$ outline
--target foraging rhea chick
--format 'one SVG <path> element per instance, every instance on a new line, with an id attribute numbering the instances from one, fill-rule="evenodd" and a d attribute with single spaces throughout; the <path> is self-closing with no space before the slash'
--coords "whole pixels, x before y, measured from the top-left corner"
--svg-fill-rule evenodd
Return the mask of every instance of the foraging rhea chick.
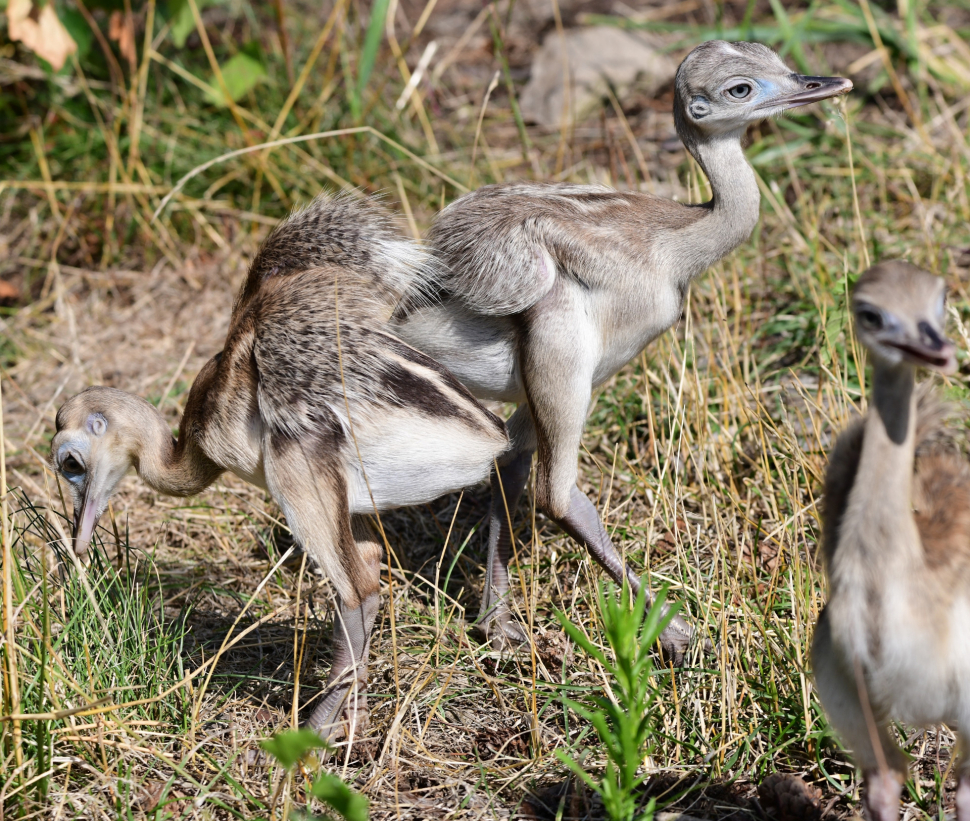
<path id="1" fill-rule="evenodd" d="M 687 205 L 644 193 L 616 191 L 597 185 L 521 183 L 488 185 L 455 201 L 438 216 L 427 239 L 446 272 L 425 278 L 424 300 L 411 305 L 407 299 L 394 314 L 399 335 L 449 368 L 477 397 L 520 403 L 509 424 L 513 445 L 492 482 L 493 496 L 487 582 L 479 621 L 496 646 L 525 640 L 508 607 L 511 535 L 508 512 L 513 510 L 530 473 L 532 453 L 538 448 L 536 500 L 541 509 L 587 549 L 617 583 L 625 574 L 636 591 L 640 580 L 621 560 L 589 499 L 577 487 L 577 455 L 592 392 L 679 319 L 689 282 L 748 238 L 759 216 L 759 191 L 755 173 L 745 158 L 741 142 L 747 126 L 784 111 L 850 91 L 852 83 L 844 78 L 803 76 L 793 73 L 773 51 L 759 44 L 712 41 L 695 48 L 682 62 L 676 74 L 674 112 L 678 135 L 708 176 L 714 198 L 703 205 Z M 678 663 L 690 639 L 690 627 L 677 617 L 661 637 L 668 654 Z"/>
<path id="2" fill-rule="evenodd" d="M 143 399 L 112 388 L 92 387 L 68 400 L 57 413 L 51 461 L 73 490 L 75 551 L 84 552 L 113 491 L 131 466 L 157 492 L 179 496 L 196 495 L 227 470 L 268 491 L 281 507 L 297 540 L 328 574 L 340 598 L 333 631 L 333 661 L 326 694 L 308 721 L 311 728 L 335 736 L 366 720 L 365 686 L 370 635 L 378 605 L 380 548 L 363 514 L 427 501 L 485 478 L 509 443 L 503 422 L 483 408 L 453 376 L 424 354 L 403 343 L 386 328 L 392 310 L 424 259 L 420 247 L 393 232 L 383 211 L 370 201 L 320 198 L 282 223 L 262 245 L 234 306 L 224 350 L 203 366 L 190 391 L 176 441 L 159 412 Z"/>
<path id="3" fill-rule="evenodd" d="M 970 462 L 939 444 L 946 410 L 930 391 L 914 385 L 917 366 L 948 373 L 955 371 L 954 345 L 944 337 L 944 283 L 940 278 L 902 261 L 876 264 L 861 276 L 851 297 L 856 333 L 875 365 L 869 414 L 840 435 L 831 454 L 825 484 L 823 546 L 829 582 L 829 601 L 818 620 L 812 652 L 819 697 L 833 725 L 852 750 L 867 784 L 866 804 L 874 821 L 896 821 L 907 761 L 890 736 L 889 723 L 894 720 L 924 726 L 942 723 L 959 728 L 964 757 L 958 768 L 957 821 L 970 820 Z"/>

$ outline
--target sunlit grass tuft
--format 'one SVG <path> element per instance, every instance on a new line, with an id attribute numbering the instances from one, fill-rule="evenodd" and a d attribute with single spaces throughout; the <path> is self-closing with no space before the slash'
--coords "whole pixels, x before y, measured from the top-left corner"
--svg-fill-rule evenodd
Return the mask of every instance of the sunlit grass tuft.
<path id="1" fill-rule="evenodd" d="M 527 178 L 609 182 L 697 202 L 707 198 L 702 174 L 686 156 L 664 150 L 673 122 L 654 100 L 623 107 L 651 177 L 645 177 L 614 109 L 561 135 L 524 127 L 512 102 L 537 33 L 518 22 L 523 3 L 469 14 L 463 48 L 429 69 L 400 109 L 396 104 L 432 38 L 444 38 L 435 5 L 396 10 L 382 28 L 368 7 L 344 2 L 310 12 L 278 2 L 290 38 L 284 50 L 270 6 L 202 4 L 202 21 L 220 67 L 257 40 L 267 77 L 228 108 L 207 102 L 219 84 L 197 29 L 178 47 L 159 0 L 155 40 L 132 75 L 123 61 L 116 72 L 99 44 L 55 81 L 24 78 L 0 92 L 20 136 L 0 145 L 0 272 L 19 288 L 19 300 L 0 307 L 0 356 L 12 559 L 4 565 L 14 649 L 5 641 L 4 711 L 43 718 L 5 719 L 0 730 L 3 809 L 75 817 L 269 817 L 306 802 L 314 774 L 295 771 L 288 782 L 268 766 L 258 742 L 294 722 L 294 680 L 301 705 L 318 693 L 329 652 L 330 587 L 300 565 L 279 566 L 285 547 L 280 513 L 260 492 L 230 478 L 194 501 L 160 499 L 129 479 L 84 573 L 62 552 L 69 513 L 44 462 L 55 410 L 64 397 L 94 381 L 114 384 L 153 398 L 174 425 L 195 372 L 221 346 L 234 289 L 259 238 L 287 209 L 329 187 L 384 193 L 421 228 L 468 183 Z M 822 788 L 840 818 L 854 806 L 855 774 L 829 732 L 813 692 L 807 650 L 825 590 L 817 556 L 819 495 L 826 452 L 836 432 L 865 404 L 865 364 L 848 331 L 845 297 L 867 261 L 901 256 L 944 274 L 950 284 L 952 322 L 970 326 L 966 227 L 970 222 L 970 153 L 964 46 L 951 36 L 964 6 L 908 2 L 900 15 L 873 5 L 826 2 L 753 16 L 757 6 L 702 5 L 671 20 L 671 45 L 750 31 L 782 47 L 796 67 L 823 73 L 847 43 L 857 50 L 858 90 L 841 104 L 815 107 L 752 131 L 748 152 L 762 184 L 762 219 L 751 241 L 693 285 L 682 321 L 603 387 L 592 406 L 580 459 L 582 481 L 620 548 L 715 644 L 718 652 L 658 677 L 654 743 L 642 799 L 709 818 L 750 811 L 754 786 L 770 771 L 796 772 Z M 607 761 L 589 726 L 563 711 L 562 694 L 603 691 L 613 684 L 603 665 L 574 649 L 553 617 L 561 609 L 600 647 L 608 646 L 595 596 L 601 575 L 581 550 L 524 502 L 518 513 L 516 605 L 537 636 L 535 652 L 500 658 L 468 631 L 481 585 L 486 490 L 478 487 L 419 510 L 390 513 L 383 519 L 392 548 L 372 651 L 371 728 L 358 748 L 341 750 L 329 767 L 370 799 L 373 818 L 597 818 L 603 809 L 555 756 L 558 749 L 599 777 Z M 946 732 L 905 736 L 917 768 L 907 796 L 916 818 L 937 817 L 952 800 L 952 786 L 931 775 L 952 746 Z M 194 175 L 153 223 L 152 216 L 178 180 L 205 162 L 266 141 L 340 130 L 341 134 L 237 155 Z M 967 398 L 966 357 L 946 390 Z"/>

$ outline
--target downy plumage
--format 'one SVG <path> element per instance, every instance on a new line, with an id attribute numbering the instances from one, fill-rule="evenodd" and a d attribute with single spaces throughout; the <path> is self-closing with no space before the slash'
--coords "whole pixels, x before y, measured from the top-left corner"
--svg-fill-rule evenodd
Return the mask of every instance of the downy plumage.
<path id="1" fill-rule="evenodd" d="M 959 730 L 965 755 L 958 767 L 957 821 L 970 821 L 970 650 L 970 462 L 946 442 L 946 408 L 929 387 L 914 385 L 917 366 L 949 373 L 956 369 L 953 344 L 944 338 L 944 281 L 907 263 L 895 261 L 878 264 L 861 275 L 851 298 L 858 340 L 868 349 L 875 369 L 869 414 L 840 435 L 830 457 L 825 485 L 823 545 L 830 597 L 816 627 L 812 655 L 819 696 L 833 725 L 851 749 L 867 785 L 865 801 L 874 821 L 895 821 L 908 763 L 890 734 L 892 720 L 923 726 L 945 723 Z"/>
<path id="2" fill-rule="evenodd" d="M 74 497 L 76 550 L 83 553 L 112 494 L 130 466 L 157 492 L 179 496 L 197 494 L 227 470 L 268 491 L 280 505 L 297 540 L 328 574 L 340 599 L 333 630 L 334 658 L 327 693 L 308 721 L 313 728 L 334 735 L 363 720 L 369 636 L 377 609 L 381 551 L 364 514 L 425 502 L 485 478 L 508 442 L 503 422 L 482 407 L 460 383 L 440 365 L 394 336 L 387 324 L 393 308 L 427 260 L 421 248 L 394 231 L 383 209 L 370 200 L 320 198 L 282 223 L 261 246 L 233 308 L 225 349 L 203 366 L 189 393 L 176 441 L 159 412 L 145 400 L 113 388 L 93 387 L 71 398 L 58 410 L 52 450 L 53 467 L 69 482 Z"/>
<path id="3" fill-rule="evenodd" d="M 592 391 L 679 319 L 689 282 L 748 238 L 759 217 L 759 188 L 740 143 L 748 125 L 798 106 L 847 92 L 853 84 L 841 78 L 803 76 L 793 73 L 773 51 L 759 44 L 712 41 L 698 46 L 683 60 L 676 75 L 674 111 L 678 134 L 708 176 L 714 198 L 703 205 L 687 205 L 644 193 L 620 192 L 594 185 L 519 183 L 488 185 L 453 202 L 437 217 L 427 241 L 442 267 L 410 293 L 394 317 L 400 336 L 445 365 L 478 397 L 520 403 L 509 423 L 513 446 L 493 482 L 488 578 L 479 621 L 496 646 L 524 640 L 524 632 L 510 617 L 508 571 L 511 536 L 506 508 L 513 510 L 528 477 L 533 452 L 538 449 L 536 501 L 545 512 L 584 545 L 618 583 L 625 575 L 635 590 L 641 581 L 621 560 L 589 499 L 577 489 L 577 455 Z M 688 643 L 691 628 L 678 616 L 661 638 L 670 656 L 679 662 Z"/>

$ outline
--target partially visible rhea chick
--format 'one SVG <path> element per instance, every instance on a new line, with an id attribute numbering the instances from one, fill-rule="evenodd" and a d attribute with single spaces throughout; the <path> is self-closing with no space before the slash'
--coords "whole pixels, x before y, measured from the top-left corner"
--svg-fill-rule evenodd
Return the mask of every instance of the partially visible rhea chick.
<path id="1" fill-rule="evenodd" d="M 367 655 L 378 602 L 381 550 L 363 514 L 427 501 L 485 478 L 508 442 L 503 422 L 482 407 L 446 369 L 389 333 L 385 323 L 424 257 L 419 247 L 392 231 L 384 211 L 371 201 L 320 198 L 281 224 L 261 246 L 234 306 L 225 348 L 202 368 L 190 391 L 176 441 L 159 412 L 145 400 L 113 388 L 92 387 L 68 400 L 57 412 L 52 464 L 72 486 L 75 550 L 83 553 L 113 492 L 131 466 L 157 492 L 178 496 L 196 495 L 227 470 L 268 491 L 279 504 L 295 537 L 330 577 L 340 599 L 333 630 L 333 663 L 324 697 L 308 721 L 312 728 L 334 737 L 366 720 Z"/>
<path id="2" fill-rule="evenodd" d="M 970 821 L 970 693 L 970 465 L 964 457 L 938 444 L 945 416 L 943 405 L 914 379 L 918 365 L 949 374 L 956 369 L 953 343 L 944 338 L 944 281 L 905 262 L 893 261 L 873 266 L 861 276 L 851 297 L 857 335 L 875 365 L 869 414 L 840 435 L 831 454 L 825 485 L 823 546 L 829 582 L 829 599 L 816 628 L 812 652 L 819 697 L 832 723 L 853 752 L 867 785 L 865 802 L 874 821 L 896 821 L 907 762 L 889 734 L 892 720 L 923 726 L 945 723 L 959 729 L 965 755 L 958 769 L 957 821 Z"/>
<path id="3" fill-rule="evenodd" d="M 499 646 L 527 638 L 509 610 L 510 516 L 529 476 L 533 451 L 538 451 L 535 491 L 538 506 L 589 551 L 617 583 L 627 578 L 636 591 L 641 579 L 622 562 L 591 501 L 577 487 L 577 456 L 593 391 L 679 319 L 689 283 L 747 239 L 758 221 L 760 197 L 757 177 L 745 157 L 741 141 L 749 125 L 780 113 L 850 91 L 852 83 L 845 78 L 804 76 L 794 73 L 774 51 L 758 43 L 709 41 L 692 50 L 677 69 L 673 112 L 678 134 L 710 180 L 712 200 L 692 206 L 643 192 L 621 192 L 597 185 L 518 183 L 487 185 L 456 200 L 437 217 L 427 240 L 446 271 L 429 282 L 436 299 L 429 304 L 403 305 L 395 317 L 402 338 L 440 361 L 480 398 L 520 403 L 509 424 L 513 445 L 493 481 L 488 568 L 480 618 L 485 633 Z M 660 638 L 670 657 L 679 664 L 690 639 L 690 627 L 678 615 Z"/>

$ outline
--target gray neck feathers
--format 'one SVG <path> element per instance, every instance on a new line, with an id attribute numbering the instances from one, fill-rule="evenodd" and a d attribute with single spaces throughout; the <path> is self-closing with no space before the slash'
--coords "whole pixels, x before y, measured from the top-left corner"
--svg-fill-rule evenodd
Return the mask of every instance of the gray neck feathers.
<path id="1" fill-rule="evenodd" d="M 915 445 L 916 401 L 914 386 L 914 369 L 907 364 L 891 366 L 876 362 L 871 408 L 866 420 L 862 451 L 848 505 L 840 529 L 838 556 L 847 559 L 865 559 L 867 576 L 875 574 L 880 567 L 890 567 L 894 559 L 907 559 L 918 555 L 921 543 L 912 514 L 912 481 Z"/>
<path id="2" fill-rule="evenodd" d="M 742 133 L 736 132 L 702 138 L 679 122 L 682 140 L 709 179 L 713 196 L 711 201 L 702 206 L 708 213 L 686 227 L 662 234 L 657 244 L 661 263 L 665 269 L 676 273 L 684 286 L 748 239 L 759 219 L 760 197 L 756 176 L 745 156 L 741 144 Z"/>
<path id="3" fill-rule="evenodd" d="M 915 384 L 913 367 L 907 364 L 891 366 L 877 362 L 875 366 L 872 401 L 873 405 L 873 414 L 877 416 L 881 427 L 892 444 L 904 450 L 907 443 L 911 462 L 915 432 Z"/>
<path id="4" fill-rule="evenodd" d="M 191 422 L 184 415 L 182 420 L 179 442 L 174 440 L 164 419 L 154 407 L 145 401 L 138 419 L 139 434 L 133 448 L 134 466 L 141 479 L 158 492 L 174 496 L 190 496 L 200 492 L 211 484 L 222 472 L 202 451 L 194 440 L 190 430 Z"/>

